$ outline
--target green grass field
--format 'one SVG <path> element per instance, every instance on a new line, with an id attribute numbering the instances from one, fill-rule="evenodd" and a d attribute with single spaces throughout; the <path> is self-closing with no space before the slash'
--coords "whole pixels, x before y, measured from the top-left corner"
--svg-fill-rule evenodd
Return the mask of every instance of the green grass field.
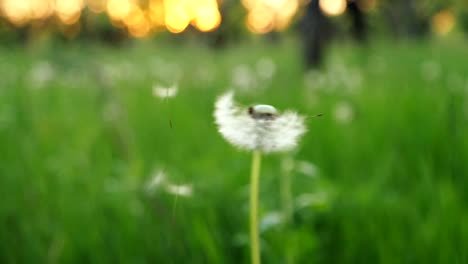
<path id="1" fill-rule="evenodd" d="M 268 103 L 283 109 L 294 109 L 307 116 L 308 132 L 294 153 L 268 155 L 263 158 L 260 198 L 262 260 L 269 263 L 468 263 L 468 52 L 466 42 L 400 43 L 389 42 L 371 45 L 365 49 L 347 45 L 331 49 L 324 70 L 304 74 L 298 47 L 293 40 L 274 45 L 251 43 L 214 51 L 197 45 L 163 45 L 143 44 L 122 48 L 65 46 L 52 49 L 0 49 L 0 263 L 249 263 L 248 234 L 248 188 L 251 153 L 236 150 L 221 138 L 213 121 L 213 104 L 217 97 L 229 88 L 236 89 L 236 99 L 243 104 Z M 192 185 L 192 195 L 172 195 L 166 186 L 154 180 L 163 173 L 172 184 Z M 163 99 L 153 96 L 152 85 L 169 85 L 178 82 L 179 89 L 176 97 Z M 292 220 L 282 216 L 292 207 Z M 284 180 L 290 176 L 290 190 Z"/>

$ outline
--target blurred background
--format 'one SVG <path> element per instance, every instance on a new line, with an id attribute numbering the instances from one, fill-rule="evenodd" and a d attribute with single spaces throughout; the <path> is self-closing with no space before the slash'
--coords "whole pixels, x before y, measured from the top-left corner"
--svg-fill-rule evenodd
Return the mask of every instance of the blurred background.
<path id="1" fill-rule="evenodd" d="M 468 263 L 468 1 L 462 0 L 57 0 L 0 0 L 0 263 L 249 263 L 248 213 L 250 154 L 235 149 L 220 137 L 213 122 L 213 105 L 218 96 L 228 89 L 236 91 L 236 100 L 246 106 L 256 103 L 272 104 L 281 110 L 294 109 L 307 117 L 308 131 L 294 152 L 264 156 L 261 180 L 260 205 L 262 258 L 265 263 Z"/>

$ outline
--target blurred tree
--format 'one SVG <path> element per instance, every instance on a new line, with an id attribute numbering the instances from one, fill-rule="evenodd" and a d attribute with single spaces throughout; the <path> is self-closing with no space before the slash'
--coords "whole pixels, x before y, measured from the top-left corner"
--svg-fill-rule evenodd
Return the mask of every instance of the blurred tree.
<path id="1" fill-rule="evenodd" d="M 352 34 L 354 39 L 359 42 L 364 42 L 367 40 L 368 32 L 368 27 L 365 15 L 363 10 L 360 8 L 358 0 L 353 0 L 355 1 L 348 1 L 347 6 L 347 10 L 349 10 L 348 15 L 349 13 L 352 23 Z"/>
<path id="2" fill-rule="evenodd" d="M 305 61 L 306 67 L 309 68 L 317 67 L 321 65 L 323 60 L 323 54 L 331 36 L 331 26 L 329 22 L 325 16 L 321 11 L 319 5 L 319 0 L 311 0 L 307 6 L 304 16 L 301 23 L 301 27 Z"/>
<path id="3" fill-rule="evenodd" d="M 325 15 L 320 5 L 320 0 L 313 0 L 308 3 L 301 25 L 306 67 L 311 68 L 317 67 L 321 65 L 323 60 L 323 55 L 327 46 L 331 41 L 337 30 L 336 31 L 337 24 L 332 24 L 331 19 Z M 364 43 L 368 37 L 368 25 L 366 19 L 366 15 L 360 6 L 360 0 L 352 0 L 346 2 L 346 6 L 345 9 L 351 21 L 351 36 L 360 44 Z"/>

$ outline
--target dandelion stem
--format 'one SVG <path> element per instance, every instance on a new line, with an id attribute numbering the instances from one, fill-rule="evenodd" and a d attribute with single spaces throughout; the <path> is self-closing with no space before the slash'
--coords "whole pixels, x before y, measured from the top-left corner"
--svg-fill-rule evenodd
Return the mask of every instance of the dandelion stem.
<path id="1" fill-rule="evenodd" d="M 260 252 L 259 241 L 258 218 L 259 184 L 259 180 L 261 164 L 261 153 L 258 149 L 253 151 L 252 166 L 251 174 L 250 193 L 250 234 L 251 256 L 251 264 L 260 264 Z"/>
<path id="2" fill-rule="evenodd" d="M 291 171 L 288 169 L 284 169 L 282 175 L 280 185 L 280 190 L 282 201 L 282 207 L 284 219 L 284 229 L 286 234 L 285 241 L 287 241 L 285 248 L 286 252 L 285 253 L 285 263 L 290 264 L 294 263 L 294 258 L 292 250 L 291 235 L 291 227 L 293 216 L 293 201 L 291 181 Z"/>

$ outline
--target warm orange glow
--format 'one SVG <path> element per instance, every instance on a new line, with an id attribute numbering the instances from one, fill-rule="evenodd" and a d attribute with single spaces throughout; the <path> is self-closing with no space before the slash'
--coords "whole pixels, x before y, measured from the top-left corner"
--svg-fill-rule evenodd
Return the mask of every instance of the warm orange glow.
<path id="1" fill-rule="evenodd" d="M 107 1 L 108 0 L 88 0 L 88 7 L 92 12 L 97 13 L 101 13 L 105 11 L 106 11 Z"/>
<path id="2" fill-rule="evenodd" d="M 171 0 L 167 0 L 164 2 L 165 6 L 165 18 L 166 26 L 169 31 L 173 33 L 180 33 L 187 28 L 189 24 L 191 19 L 189 11 L 186 8 L 183 1 Z"/>
<path id="3" fill-rule="evenodd" d="M 213 5 L 204 5 L 197 7 L 194 11 L 194 25 L 201 31 L 205 32 L 210 31 L 218 27 L 221 22 L 221 16 L 217 8 Z"/>
<path id="4" fill-rule="evenodd" d="M 83 8 L 84 4 L 82 0 L 56 0 L 55 5 L 55 9 L 57 17 L 59 18 L 62 23 L 67 25 L 76 23 L 79 19 L 81 14 L 81 9 Z"/>
<path id="5" fill-rule="evenodd" d="M 268 9 L 262 8 L 256 8 L 249 12 L 249 13 L 247 17 L 247 25 L 250 30 L 255 33 L 259 33 L 260 34 L 270 32 L 274 27 L 274 19 L 273 15 Z"/>
<path id="6" fill-rule="evenodd" d="M 432 17 L 431 26 L 433 32 L 439 35 L 445 35 L 452 31 L 455 25 L 455 18 L 453 12 L 449 10 L 442 10 Z"/>
<path id="7" fill-rule="evenodd" d="M 121 28 L 126 28 L 131 36 L 138 37 L 145 36 L 152 32 L 166 29 L 174 33 L 179 33 L 183 31 L 190 25 L 203 32 L 212 31 L 219 27 L 222 19 L 218 4 L 219 0 L 0 0 L 0 15 L 4 17 L 15 25 L 20 26 L 31 22 L 34 20 L 40 20 L 52 17 L 57 17 L 61 25 L 68 26 L 79 23 L 82 11 L 87 6 L 91 12 L 96 13 L 106 12 L 110 18 L 112 25 Z M 70 27 L 64 27 L 68 31 Z M 80 28 L 78 24 L 75 28 Z M 287 1 L 285 0 L 275 0 L 278 1 Z"/>
<path id="8" fill-rule="evenodd" d="M 148 16 L 154 27 L 161 27 L 165 25 L 165 17 L 164 6 L 161 0 L 152 0 L 149 5 Z"/>
<path id="9" fill-rule="evenodd" d="M 344 13 L 346 9 L 347 5 L 346 0 L 319 0 L 319 5 L 321 9 L 326 15 L 331 16 L 338 16 Z"/>
<path id="10" fill-rule="evenodd" d="M 147 36 L 150 32 L 151 28 L 150 22 L 148 20 L 147 21 L 143 15 L 142 17 L 135 21 L 135 24 L 130 25 L 128 28 L 130 34 L 131 36 L 139 38 Z"/>
<path id="11" fill-rule="evenodd" d="M 30 18 L 30 12 L 31 6 L 29 2 L 29 1 L 7 0 L 3 0 L 2 5 L 2 10 L 4 14 L 13 24 L 18 25 L 22 25 L 28 22 Z"/>
<path id="12" fill-rule="evenodd" d="M 273 30 L 280 31 L 285 29 L 289 26 L 297 12 L 300 4 L 305 1 L 300 0 L 242 0 L 242 3 L 248 12 L 246 23 L 250 31 L 261 34 L 269 32 Z"/>
<path id="13" fill-rule="evenodd" d="M 117 20 L 121 20 L 123 19 L 130 13 L 132 6 L 129 0 L 109 0 L 107 3 L 107 11 L 111 19 Z"/>
<path id="14" fill-rule="evenodd" d="M 53 11 L 53 7 L 52 3 L 47 0 L 32 0 L 31 2 L 30 0 L 30 5 L 31 9 L 30 16 L 32 19 L 42 19 L 47 18 L 47 17 L 52 15 Z"/>

